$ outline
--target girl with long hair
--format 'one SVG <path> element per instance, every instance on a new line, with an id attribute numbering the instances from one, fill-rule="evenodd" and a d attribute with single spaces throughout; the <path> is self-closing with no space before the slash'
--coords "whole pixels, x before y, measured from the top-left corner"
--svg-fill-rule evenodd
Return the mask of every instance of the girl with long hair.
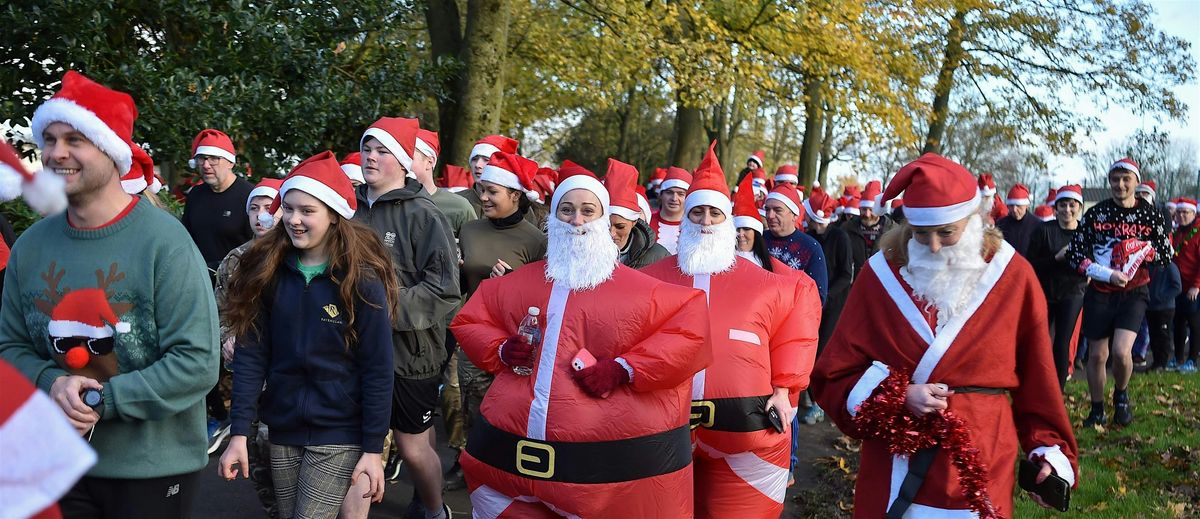
<path id="1" fill-rule="evenodd" d="M 399 289 L 388 251 L 371 229 L 351 220 L 356 204 L 353 188 L 332 153 L 326 151 L 299 164 L 284 181 L 268 214 L 282 206 L 282 222 L 247 250 L 232 277 L 224 310 L 231 335 L 238 337 L 233 364 L 232 438 L 218 465 L 221 476 L 232 481 L 240 466 L 245 477 L 248 473 L 246 438 L 256 415 L 271 428 L 271 468 L 280 517 L 335 517 L 349 487 L 364 475 L 370 482 L 369 496 L 378 503 L 383 498 L 382 449 L 388 427 L 393 385 L 392 368 L 391 312 Z"/>

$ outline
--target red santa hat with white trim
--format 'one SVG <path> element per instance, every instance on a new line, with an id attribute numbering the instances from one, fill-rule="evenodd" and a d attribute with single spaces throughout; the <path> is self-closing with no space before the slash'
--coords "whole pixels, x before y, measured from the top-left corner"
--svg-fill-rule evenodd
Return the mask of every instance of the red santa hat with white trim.
<path id="1" fill-rule="evenodd" d="M 719 162 L 715 154 L 716 141 L 714 140 L 692 176 L 693 179 L 684 202 L 684 211 L 686 215 L 694 207 L 705 205 L 717 208 L 727 216 L 732 216 L 732 205 L 729 188 Z"/>
<path id="2" fill-rule="evenodd" d="M 901 168 L 886 188 L 882 199 L 888 201 L 904 193 L 904 215 L 911 225 L 920 227 L 945 225 L 959 221 L 973 214 L 979 205 L 977 179 L 961 165 L 942 156 L 932 153 L 927 153 Z"/>
<path id="3" fill-rule="evenodd" d="M 436 163 L 440 152 L 440 140 L 437 132 L 420 128 L 418 128 L 414 145 L 415 150 L 425 155 L 431 159 Z"/>
<path id="4" fill-rule="evenodd" d="M 1135 193 L 1146 193 L 1152 196 L 1156 195 L 1156 185 L 1155 181 L 1151 180 L 1145 180 L 1138 185 L 1135 189 Z"/>
<path id="5" fill-rule="evenodd" d="M 1195 212 L 1197 211 L 1197 202 L 1195 199 L 1186 197 L 1180 197 L 1176 199 L 1175 198 L 1176 210 L 1185 210 Z"/>
<path id="6" fill-rule="evenodd" d="M 284 179 L 272 178 L 263 178 L 254 187 L 247 197 L 246 206 L 247 213 L 249 211 L 250 205 L 253 199 L 257 197 L 268 197 L 273 201 L 279 194 L 279 190 L 282 186 Z"/>
<path id="7" fill-rule="evenodd" d="M 748 174 L 739 185 L 737 190 L 733 196 L 733 218 L 735 227 L 740 228 L 748 228 L 753 229 L 761 234 L 764 230 L 763 222 L 758 211 L 753 188 L 751 186 L 753 180 Z"/>
<path id="8" fill-rule="evenodd" d="M 544 204 L 550 199 L 557 183 L 558 175 L 557 171 L 548 167 L 539 167 L 535 173 L 532 180 L 534 189 L 538 196 L 535 200 L 539 203 Z"/>
<path id="9" fill-rule="evenodd" d="M 418 119 L 391 117 L 382 117 L 365 130 L 360 142 L 360 153 L 368 138 L 375 138 L 391 153 L 397 158 L 408 174 L 412 175 L 412 165 L 419 126 Z"/>
<path id="10" fill-rule="evenodd" d="M 693 175 L 683 168 L 672 166 L 667 168 L 667 175 L 663 182 L 659 188 L 660 192 L 673 188 L 680 188 L 687 192 L 693 180 Z"/>
<path id="11" fill-rule="evenodd" d="M 539 167 L 537 163 L 522 156 L 505 152 L 497 152 L 491 156 L 488 164 L 484 167 L 479 180 L 488 182 L 522 192 L 531 200 L 538 200 L 538 194 L 535 188 L 534 179 Z"/>
<path id="12" fill-rule="evenodd" d="M 1074 200 L 1081 204 L 1084 202 L 1083 195 L 1083 190 L 1081 185 L 1073 184 L 1069 184 L 1063 186 L 1056 191 L 1053 202 L 1056 203 L 1061 200 L 1066 199 Z"/>
<path id="13" fill-rule="evenodd" d="M 583 189 L 592 193 L 599 199 L 601 208 L 605 215 L 609 215 L 610 197 L 608 191 L 603 184 L 592 172 L 569 160 L 565 160 L 559 169 L 559 181 L 554 192 L 549 208 L 552 213 L 556 210 L 565 194 L 576 189 Z"/>
<path id="14" fill-rule="evenodd" d="M 1026 206 L 1030 205 L 1030 192 L 1027 186 L 1018 182 L 1009 190 L 1008 195 L 1005 201 L 1005 205 L 1018 206 Z"/>
<path id="15" fill-rule="evenodd" d="M 1111 165 L 1108 172 L 1110 174 L 1114 171 L 1121 170 L 1128 171 L 1134 174 L 1136 178 L 1140 180 L 1140 165 L 1131 158 L 1125 157 L 1118 160 Z"/>
<path id="16" fill-rule="evenodd" d="M 50 321 L 47 326 L 47 333 L 53 337 L 83 337 L 95 339 L 114 337 L 114 333 L 127 333 L 131 331 L 130 323 L 120 321 L 108 301 L 104 290 L 97 288 L 71 290 L 67 293 L 52 311 Z M 71 366 L 78 369 L 84 366 Z"/>
<path id="17" fill-rule="evenodd" d="M 30 172 L 19 158 L 14 149 L 5 141 L 0 141 L 0 201 L 7 201 L 23 196 L 27 204 L 40 214 L 47 215 L 60 212 L 66 208 L 67 202 L 62 178 L 44 170 Z"/>
<path id="18" fill-rule="evenodd" d="M 789 164 L 785 164 L 778 167 L 775 173 L 774 178 L 775 183 L 789 182 L 793 184 L 798 184 L 799 179 L 798 174 L 798 169 L 796 165 Z"/>
<path id="19" fill-rule="evenodd" d="M 809 197 L 802 202 L 808 217 L 815 222 L 821 224 L 829 224 L 831 221 L 837 206 L 836 201 L 831 197 L 822 189 L 818 187 L 813 189 Z"/>
<path id="20" fill-rule="evenodd" d="M 500 135 L 488 135 L 475 143 L 470 153 L 469 158 L 472 163 L 480 156 L 489 158 L 497 152 L 501 152 L 512 155 L 516 155 L 519 147 L 519 142 L 514 139 Z"/>
<path id="21" fill-rule="evenodd" d="M 754 161 L 757 165 L 758 168 L 764 168 L 765 150 L 755 150 L 747 159 L 747 161 Z"/>
<path id="22" fill-rule="evenodd" d="M 352 182 L 357 182 L 361 184 L 365 183 L 365 178 L 362 171 L 361 162 L 361 152 L 353 152 L 348 154 L 340 161 L 339 165 L 342 170 Z"/>
<path id="23" fill-rule="evenodd" d="M 204 129 L 195 136 L 192 145 L 192 157 L 188 162 L 188 166 L 194 170 L 197 166 L 196 157 L 202 155 L 219 157 L 228 160 L 232 163 L 236 163 L 236 153 L 234 145 L 230 137 L 222 131 L 214 129 Z"/>
<path id="24" fill-rule="evenodd" d="M 127 193 L 139 193 L 156 183 L 152 159 L 132 141 L 133 126 L 138 114 L 136 105 L 129 94 L 110 89 L 74 71 L 68 71 L 63 77 L 61 89 L 48 100 L 36 109 L 31 122 L 32 136 L 39 147 L 44 148 L 43 131 L 56 121 L 67 124 L 86 137 L 99 149 L 112 159 L 121 175 L 122 186 Z"/>
<path id="25" fill-rule="evenodd" d="M 797 216 L 801 217 L 805 214 L 801 209 L 802 206 L 803 196 L 796 188 L 793 184 L 785 182 L 777 184 L 773 190 L 767 196 L 767 200 L 775 200 L 780 202 Z"/>
<path id="26" fill-rule="evenodd" d="M 862 194 L 860 188 L 856 185 L 845 187 L 840 203 L 835 203 L 835 209 L 840 208 L 842 213 L 853 215 L 860 215 L 859 205 L 862 199 Z M 815 194 L 816 188 L 813 189 Z"/>
<path id="27" fill-rule="evenodd" d="M 648 183 L 649 186 L 654 187 L 659 186 L 665 180 L 667 173 L 667 168 L 656 167 L 653 174 L 650 177 Z"/>
<path id="28" fill-rule="evenodd" d="M 463 167 L 448 164 L 444 166 L 445 187 L 448 191 L 456 193 L 472 188 L 474 181 L 473 175 Z"/>
<path id="29" fill-rule="evenodd" d="M 1040 205 L 1034 208 L 1033 213 L 1035 217 L 1044 222 L 1050 221 L 1055 219 L 1054 213 L 1054 209 L 1047 205 Z"/>
<path id="30" fill-rule="evenodd" d="M 643 215 L 637 198 L 636 185 L 638 174 L 636 167 L 609 157 L 607 170 L 603 182 L 609 194 L 610 199 L 608 211 L 610 215 L 615 215 L 631 221 L 636 221 Z"/>
<path id="31" fill-rule="evenodd" d="M 353 187 L 349 179 L 341 169 L 336 157 L 331 151 L 325 151 L 301 162 L 286 176 L 278 189 L 279 193 L 267 212 L 272 215 L 277 211 L 288 192 L 294 189 L 308 194 L 320 200 L 343 218 L 352 219 L 357 208 L 357 201 Z"/>
<path id="32" fill-rule="evenodd" d="M 870 208 L 877 211 L 880 206 L 880 199 L 882 192 L 882 183 L 878 180 L 870 180 L 867 184 L 862 193 L 859 205 L 859 209 Z"/>
<path id="33" fill-rule="evenodd" d="M 652 212 L 651 207 L 649 204 L 645 188 L 638 184 L 635 189 L 637 194 L 638 204 L 644 221 L 650 222 L 652 217 Z"/>
<path id="34" fill-rule="evenodd" d="M 995 181 L 993 175 L 990 173 L 981 173 L 978 177 L 978 188 L 982 196 L 989 197 L 996 194 L 997 190 Z"/>
<path id="35" fill-rule="evenodd" d="M 1051 187 L 1048 191 L 1048 195 L 1044 201 L 1044 204 L 1049 205 L 1053 204 L 1056 200 L 1057 190 Z"/>

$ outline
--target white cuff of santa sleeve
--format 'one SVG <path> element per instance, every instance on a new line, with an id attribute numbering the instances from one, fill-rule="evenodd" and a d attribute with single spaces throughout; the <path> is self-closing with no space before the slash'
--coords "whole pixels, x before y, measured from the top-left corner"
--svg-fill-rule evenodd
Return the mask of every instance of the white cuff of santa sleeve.
<path id="1" fill-rule="evenodd" d="M 622 357 L 616 357 L 614 360 L 623 367 L 626 371 L 628 375 L 628 382 L 632 383 L 634 378 L 634 371 L 630 364 Z"/>
<path id="2" fill-rule="evenodd" d="M 1050 464 L 1056 475 L 1066 480 L 1072 488 L 1075 484 L 1075 474 L 1068 458 L 1063 454 L 1060 446 L 1056 445 L 1052 446 L 1044 446 L 1034 449 L 1029 455 L 1029 460 L 1035 462 L 1043 459 Z"/>
<path id="3" fill-rule="evenodd" d="M 863 402 L 869 398 L 874 391 L 887 377 L 890 373 L 889 367 L 885 364 L 874 360 L 851 390 L 847 400 L 847 410 L 851 416 L 856 416 L 859 407 Z"/>
<path id="4" fill-rule="evenodd" d="M 1092 279 L 1106 283 L 1110 283 L 1112 275 L 1115 271 L 1098 263 L 1093 262 L 1087 266 L 1085 272 L 1087 276 Z"/>

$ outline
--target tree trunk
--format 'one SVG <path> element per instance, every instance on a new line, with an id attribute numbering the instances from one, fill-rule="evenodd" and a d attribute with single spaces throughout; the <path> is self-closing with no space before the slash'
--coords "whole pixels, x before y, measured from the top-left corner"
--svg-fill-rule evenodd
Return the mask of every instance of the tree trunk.
<path id="1" fill-rule="evenodd" d="M 930 119 L 928 132 L 922 153 L 940 153 L 944 136 L 946 131 L 949 112 L 949 101 L 954 82 L 954 73 L 961 63 L 964 54 L 962 46 L 963 35 L 967 11 L 957 9 L 947 32 L 944 58 L 935 88 L 935 94 Z"/>
<path id="2" fill-rule="evenodd" d="M 834 112 L 827 110 L 824 114 L 824 134 L 822 140 L 820 151 L 820 159 L 818 177 L 822 185 L 827 190 L 832 189 L 828 177 L 828 168 L 833 159 L 833 142 L 834 136 L 833 134 Z"/>
<path id="3" fill-rule="evenodd" d="M 622 160 L 630 160 L 631 155 L 629 152 L 630 145 L 632 113 L 633 113 L 636 93 L 636 85 L 631 85 L 627 90 L 625 94 L 625 104 L 617 110 L 619 126 L 618 144 L 615 157 L 619 157 Z"/>
<path id="4" fill-rule="evenodd" d="M 822 129 L 824 119 L 821 98 L 821 78 L 814 76 L 805 76 L 805 128 L 801 146 L 798 169 L 801 186 L 808 186 L 817 178 L 820 153 L 820 147 L 823 134 Z"/>
<path id="5" fill-rule="evenodd" d="M 466 39 L 460 57 L 463 67 L 460 77 L 457 104 L 458 114 L 446 155 L 449 163 L 466 165 L 469 160 L 468 154 L 476 139 L 499 131 L 499 103 L 495 98 L 502 82 L 501 73 L 506 59 L 510 6 L 510 0 L 468 0 L 467 5 Z"/>
<path id="6" fill-rule="evenodd" d="M 431 57 L 435 63 L 444 60 L 458 60 L 462 50 L 462 31 L 458 7 L 456 0 L 427 0 L 425 14 L 430 42 Z M 437 97 L 439 137 L 442 149 L 451 150 L 454 146 L 456 125 L 458 117 L 459 85 L 459 74 L 448 75 L 440 87 L 445 95 Z M 446 154 L 444 159 L 440 160 L 439 166 L 443 166 L 452 155 Z"/>
<path id="7" fill-rule="evenodd" d="M 690 170 L 697 166 L 708 143 L 704 142 L 705 136 L 705 131 L 702 121 L 702 108 L 686 106 L 682 102 L 681 97 L 677 95 L 676 115 L 674 127 L 674 138 L 671 148 L 670 164 Z"/>

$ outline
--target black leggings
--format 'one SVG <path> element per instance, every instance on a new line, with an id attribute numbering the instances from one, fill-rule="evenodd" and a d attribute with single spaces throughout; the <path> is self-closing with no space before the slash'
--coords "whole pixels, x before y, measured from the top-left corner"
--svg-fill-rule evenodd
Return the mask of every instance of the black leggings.
<path id="1" fill-rule="evenodd" d="M 1197 361 L 1200 351 L 1200 347 L 1197 346 L 1197 341 L 1200 341 L 1200 308 L 1197 308 L 1199 301 L 1192 301 L 1187 298 L 1185 290 L 1176 300 L 1176 309 L 1174 319 L 1174 339 L 1175 359 L 1179 364 L 1189 360 Z"/>
<path id="2" fill-rule="evenodd" d="M 1052 340 L 1052 351 L 1059 382 L 1060 388 L 1064 388 L 1072 361 L 1070 354 L 1071 341 L 1083 304 L 1084 296 L 1080 295 L 1060 300 L 1047 302 L 1050 332 Z"/>
<path id="3" fill-rule="evenodd" d="M 1167 363 L 1167 359 L 1171 357 L 1172 339 L 1174 323 L 1175 309 L 1171 308 L 1159 310 L 1147 310 L 1146 317 L 1148 324 L 1150 350 L 1153 355 L 1153 367 L 1164 367 Z"/>

